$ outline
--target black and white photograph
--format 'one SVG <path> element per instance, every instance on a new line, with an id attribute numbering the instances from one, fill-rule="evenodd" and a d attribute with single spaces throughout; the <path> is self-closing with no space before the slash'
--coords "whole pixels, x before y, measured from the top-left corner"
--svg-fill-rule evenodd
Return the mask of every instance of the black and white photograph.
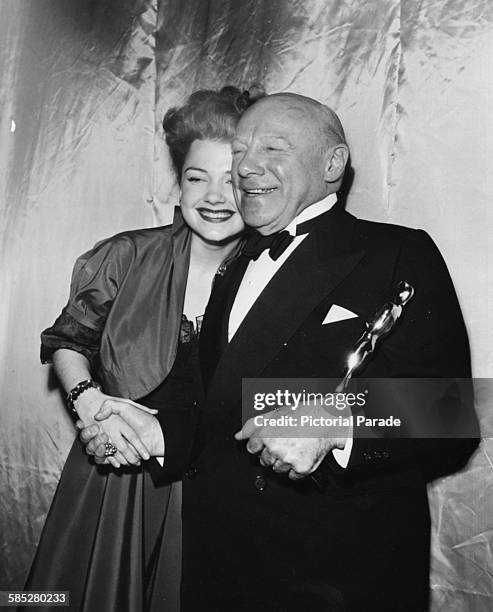
<path id="1" fill-rule="evenodd" d="M 0 0 L 0 609 L 67 609 L 76 612 L 490 612 L 493 608 L 493 194 L 493 4 L 488 0 Z"/>

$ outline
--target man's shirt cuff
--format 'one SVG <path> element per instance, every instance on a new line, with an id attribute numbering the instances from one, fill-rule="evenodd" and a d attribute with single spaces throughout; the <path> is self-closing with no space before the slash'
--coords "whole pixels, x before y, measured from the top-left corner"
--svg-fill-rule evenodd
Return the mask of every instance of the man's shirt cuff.
<path id="1" fill-rule="evenodd" d="M 336 448 L 332 450 L 334 458 L 341 468 L 346 468 L 349 462 L 353 445 L 353 431 L 352 427 L 351 427 L 343 449 Z"/>

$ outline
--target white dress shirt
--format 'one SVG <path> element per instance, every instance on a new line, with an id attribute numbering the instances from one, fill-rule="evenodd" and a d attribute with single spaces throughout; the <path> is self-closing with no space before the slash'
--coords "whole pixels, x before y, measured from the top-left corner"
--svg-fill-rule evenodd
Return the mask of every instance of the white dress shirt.
<path id="1" fill-rule="evenodd" d="M 292 242 L 279 258 L 275 261 L 270 257 L 268 249 L 263 252 L 257 260 L 250 260 L 240 285 L 231 310 L 228 326 L 228 342 L 232 339 L 241 324 L 253 305 L 274 275 L 307 236 L 308 234 L 296 236 L 296 226 L 320 215 L 331 209 L 337 201 L 337 194 L 329 194 L 326 198 L 307 207 L 285 228 L 294 238 Z M 351 431 L 345 445 L 344 449 L 336 449 L 332 451 L 335 459 L 342 467 L 346 467 L 349 461 L 353 443 Z"/>
<path id="2" fill-rule="evenodd" d="M 263 252 L 257 260 L 251 260 L 246 270 L 240 285 L 231 310 L 228 327 L 228 342 L 233 337 L 249 311 L 268 283 L 288 258 L 302 242 L 308 234 L 296 236 L 296 226 L 329 211 L 335 204 L 337 200 L 336 194 L 331 194 L 322 200 L 306 208 L 285 228 L 295 239 L 275 262 L 271 259 L 268 248 Z"/>

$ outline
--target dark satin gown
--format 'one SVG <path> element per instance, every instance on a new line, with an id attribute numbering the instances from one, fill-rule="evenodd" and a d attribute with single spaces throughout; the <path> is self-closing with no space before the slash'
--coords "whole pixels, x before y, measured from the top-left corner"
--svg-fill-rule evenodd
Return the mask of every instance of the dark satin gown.
<path id="1" fill-rule="evenodd" d="M 87 456 L 81 443 L 76 439 L 69 454 L 49 512 L 25 590 L 54 590 L 69 591 L 70 609 L 87 612 L 178 612 L 181 569 L 181 483 L 177 481 L 156 488 L 146 467 L 115 470 L 104 466 L 97 466 Z M 183 314 L 176 359 L 169 376 L 156 390 L 138 401 L 146 406 L 160 410 L 185 408 L 190 406 L 196 398 L 194 379 L 198 350 L 198 337 L 193 325 Z"/>

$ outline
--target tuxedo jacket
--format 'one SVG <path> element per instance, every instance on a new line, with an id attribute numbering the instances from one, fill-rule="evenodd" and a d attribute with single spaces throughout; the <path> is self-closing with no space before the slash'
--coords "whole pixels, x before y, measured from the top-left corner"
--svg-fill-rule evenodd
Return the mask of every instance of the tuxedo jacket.
<path id="1" fill-rule="evenodd" d="M 184 610 L 423 610 L 426 606 L 428 588 L 429 520 L 425 482 L 463 467 L 476 445 L 477 427 L 471 395 L 448 379 L 471 377 L 467 335 L 454 288 L 440 253 L 425 232 L 402 227 L 359 220 L 337 206 L 319 217 L 317 225 L 283 264 L 256 301 L 228 345 L 224 346 L 225 312 L 241 259 L 216 281 L 201 331 L 201 359 L 206 389 L 199 416 L 194 455 L 184 476 L 182 605 Z M 242 380 L 246 378 L 341 378 L 346 359 L 374 312 L 393 295 L 399 280 L 410 282 L 416 292 L 393 331 L 383 339 L 360 376 L 369 384 L 366 416 L 401 415 L 408 424 L 418 423 L 417 433 L 407 440 L 375 428 L 370 437 L 355 436 L 349 464 L 344 470 L 328 455 L 318 471 L 318 486 L 311 477 L 295 482 L 259 465 L 258 457 L 252 456 L 233 436 L 242 426 Z M 438 437 L 468 426 L 468 437 L 429 438 L 421 436 L 431 422 Z M 358 316 L 324 324 L 328 312 L 337 305 Z M 430 382 L 402 387 L 401 379 L 435 379 Z"/>

